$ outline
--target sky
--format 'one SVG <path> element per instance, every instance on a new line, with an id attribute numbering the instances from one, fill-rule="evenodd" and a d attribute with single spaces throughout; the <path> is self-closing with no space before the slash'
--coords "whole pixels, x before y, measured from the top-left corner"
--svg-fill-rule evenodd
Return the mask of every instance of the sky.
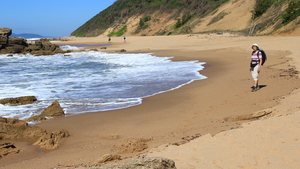
<path id="1" fill-rule="evenodd" d="M 114 3 L 117 0 L 2 0 L 0 8 L 0 27 L 7 27 L 12 29 L 13 33 L 18 34 L 25 33 L 29 33 L 38 34 L 43 36 L 47 36 L 60 37 L 68 36 L 74 31 L 94 16 Z"/>

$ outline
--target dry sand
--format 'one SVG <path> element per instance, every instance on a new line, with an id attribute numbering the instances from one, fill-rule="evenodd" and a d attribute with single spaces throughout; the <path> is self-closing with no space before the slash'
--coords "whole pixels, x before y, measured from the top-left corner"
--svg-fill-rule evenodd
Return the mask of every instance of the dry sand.
<path id="1" fill-rule="evenodd" d="M 294 68 L 300 69 L 298 43 L 299 37 L 243 37 L 226 34 L 222 35 L 207 34 L 190 36 L 185 35 L 175 36 L 143 37 L 127 37 L 127 43 L 124 43 L 122 38 L 112 38 L 112 45 L 103 51 L 113 52 L 124 48 L 129 52 L 150 52 L 157 56 L 174 56 L 174 61 L 185 60 L 196 60 L 207 63 L 206 68 L 200 73 L 208 77 L 208 79 L 196 81 L 175 90 L 150 97 L 144 99 L 142 105 L 120 110 L 87 114 L 51 120 L 38 124 L 49 132 L 60 129 L 67 129 L 72 136 L 65 139 L 59 149 L 49 152 L 37 152 L 36 148 L 27 143 L 15 140 L 16 146 L 21 147 L 21 153 L 1 159 L 0 168 L 51 168 L 59 166 L 77 165 L 84 164 L 91 165 L 104 154 L 110 153 L 117 154 L 116 146 L 129 138 L 137 139 L 141 138 L 150 139 L 148 145 L 151 152 L 149 156 L 155 155 L 163 156 L 175 160 L 179 168 L 272 168 L 283 165 L 287 168 L 292 168 L 299 165 L 299 152 L 299 141 L 295 133 L 299 132 L 299 112 L 298 102 L 300 95 L 299 91 L 300 82 Z M 252 82 L 249 70 L 249 58 L 252 43 L 257 43 L 268 52 L 268 60 L 262 70 L 260 85 L 264 86 L 260 91 L 252 93 L 250 89 Z M 260 112 L 265 109 L 272 113 L 267 116 L 277 116 L 272 118 L 253 122 L 245 121 L 222 121 L 225 117 L 248 115 L 255 112 Z M 107 43 L 107 37 L 87 38 L 77 38 L 71 37 L 72 41 L 62 42 L 60 44 L 94 44 Z M 180 146 L 160 146 L 168 143 L 179 143 L 185 140 L 181 138 L 196 135 L 204 135 L 188 143 Z M 122 158 L 138 155 L 138 153 L 131 154 L 121 153 Z M 239 127 L 245 122 L 242 128 L 231 130 Z"/>

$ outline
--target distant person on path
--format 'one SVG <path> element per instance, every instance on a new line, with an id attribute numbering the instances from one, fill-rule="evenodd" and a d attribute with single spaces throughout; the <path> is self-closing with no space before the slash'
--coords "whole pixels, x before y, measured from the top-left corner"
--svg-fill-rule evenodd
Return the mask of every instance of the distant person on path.
<path id="1" fill-rule="evenodd" d="M 254 92 L 260 89 L 258 84 L 258 80 L 259 74 L 261 70 L 262 62 L 262 53 L 263 52 L 259 51 L 259 46 L 257 44 L 253 44 L 252 47 L 253 52 L 252 53 L 251 58 L 250 69 L 252 76 L 252 77 L 254 81 L 254 86 L 252 88 L 252 92 Z"/>
<path id="2" fill-rule="evenodd" d="M 111 38 L 109 36 L 108 42 L 110 43 L 111 42 Z"/>
<path id="3" fill-rule="evenodd" d="M 126 43 L 126 37 L 124 35 L 123 40 L 124 38 L 124 43 Z"/>

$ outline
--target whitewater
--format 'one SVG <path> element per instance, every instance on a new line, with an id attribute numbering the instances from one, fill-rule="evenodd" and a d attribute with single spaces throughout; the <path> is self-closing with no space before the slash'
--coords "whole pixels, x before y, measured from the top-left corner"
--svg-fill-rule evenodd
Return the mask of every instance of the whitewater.
<path id="1" fill-rule="evenodd" d="M 132 106 L 141 104 L 143 98 L 178 88 L 195 80 L 207 78 L 198 72 L 204 68 L 204 62 L 192 61 L 171 61 L 171 57 L 157 57 L 152 54 L 112 54 L 94 51 L 80 52 L 68 53 L 68 57 L 63 54 L 58 54 L 51 56 L 41 56 L 37 57 L 29 54 L 14 54 L 12 58 L 5 55 L 0 55 L 0 71 L 1 75 L 0 82 L 0 99 L 24 96 L 36 96 L 38 100 L 35 104 L 17 106 L 3 105 L 0 104 L 0 117 L 24 119 L 40 114 L 42 110 L 49 106 L 53 101 L 57 100 L 68 115 L 72 115 L 90 112 L 96 112 L 126 108 Z"/>

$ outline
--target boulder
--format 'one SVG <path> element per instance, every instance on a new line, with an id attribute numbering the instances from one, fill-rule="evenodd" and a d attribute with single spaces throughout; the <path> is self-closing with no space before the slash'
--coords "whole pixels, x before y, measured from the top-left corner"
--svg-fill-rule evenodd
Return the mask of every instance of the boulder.
<path id="1" fill-rule="evenodd" d="M 10 37 L 9 40 L 9 45 L 21 45 L 25 47 L 26 46 L 28 46 L 28 43 L 27 45 L 26 39 L 18 37 Z"/>
<path id="2" fill-rule="evenodd" d="M 108 164 L 103 166 L 90 168 L 91 169 L 176 169 L 175 162 L 172 160 L 160 157 L 151 157 L 149 158 L 139 159 L 135 161 L 122 163 Z"/>
<path id="3" fill-rule="evenodd" d="M 24 46 L 20 45 L 12 45 L 14 46 L 9 46 L 4 49 L 1 50 L 1 53 L 23 53 L 23 52 L 25 48 Z"/>
<path id="4" fill-rule="evenodd" d="M 16 106 L 21 105 L 31 104 L 37 101 L 37 98 L 34 96 L 24 96 L 22 97 L 12 98 L 8 98 L 2 99 L 0 100 L 0 104 L 6 105 L 7 104 L 12 106 Z"/>
<path id="5" fill-rule="evenodd" d="M 63 110 L 58 101 L 54 101 L 51 105 L 44 110 L 42 112 L 40 115 L 32 117 L 26 120 L 27 121 L 39 121 L 46 120 L 46 117 L 61 117 L 65 116 L 65 114 Z"/>
<path id="6" fill-rule="evenodd" d="M 5 47 L 8 46 L 8 39 L 10 38 L 8 38 L 12 33 L 12 29 L 8 28 L 0 28 L 0 49 Z"/>
<path id="7" fill-rule="evenodd" d="M 120 49 L 122 50 L 118 50 L 115 52 L 122 52 L 120 53 L 125 52 L 127 51 L 124 49 Z"/>
<path id="8" fill-rule="evenodd" d="M 89 51 L 99 51 L 96 49 L 89 49 Z"/>
<path id="9" fill-rule="evenodd" d="M 42 112 L 42 115 L 48 117 L 48 116 L 53 117 L 61 117 L 65 115 L 64 111 L 63 110 L 58 101 L 54 101 L 53 103 Z"/>
<path id="10" fill-rule="evenodd" d="M 21 138 L 38 137 L 42 136 L 42 135 L 47 132 L 43 129 L 37 126 L 29 126 L 25 121 L 21 120 L 6 118 L 4 118 L 0 117 L 0 140 L 3 139 Z"/>
<path id="11" fill-rule="evenodd" d="M 54 44 L 51 43 L 48 39 L 44 38 L 41 39 L 34 42 L 36 43 L 32 44 L 31 44 L 24 50 L 30 52 L 31 54 L 44 55 L 52 55 L 56 53 L 64 53 L 64 52 L 58 45 Z"/>
<path id="12" fill-rule="evenodd" d="M 98 160 L 97 160 L 96 164 L 100 164 L 105 163 L 110 161 L 121 160 L 121 156 L 119 155 L 106 154 L 104 155 Z"/>
<path id="13" fill-rule="evenodd" d="M 4 157 L 5 156 L 12 154 L 16 154 L 20 152 L 20 149 L 17 149 L 14 145 L 14 143 L 2 143 L 4 144 L 0 144 L 0 159 Z"/>
<path id="14" fill-rule="evenodd" d="M 0 28 L 0 36 L 4 36 L 9 37 L 12 33 L 12 29 L 3 27 L 4 28 Z"/>
<path id="15" fill-rule="evenodd" d="M 62 130 L 51 132 L 53 133 L 48 133 L 39 138 L 33 145 L 37 145 L 44 149 L 51 150 L 58 148 L 62 139 L 70 136 L 69 132 L 67 130 L 63 129 Z"/>

